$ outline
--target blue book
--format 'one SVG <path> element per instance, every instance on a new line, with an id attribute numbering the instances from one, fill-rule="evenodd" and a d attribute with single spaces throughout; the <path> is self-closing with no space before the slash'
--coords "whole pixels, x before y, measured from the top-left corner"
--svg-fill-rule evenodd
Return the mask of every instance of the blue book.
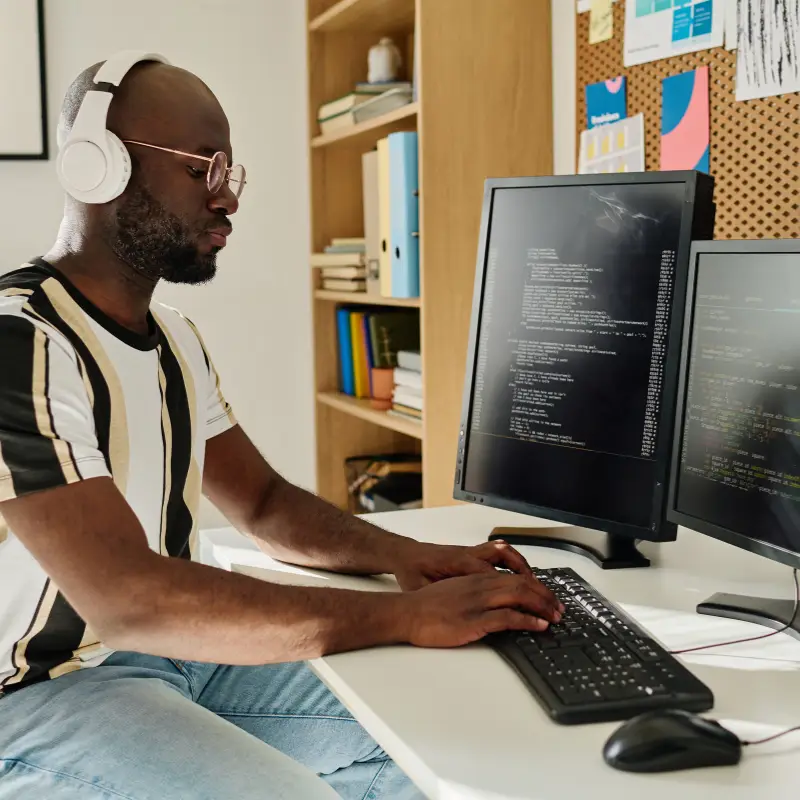
<path id="1" fill-rule="evenodd" d="M 392 297 L 403 298 L 419 297 L 420 288 L 419 267 L 419 214 L 418 139 L 416 131 L 389 134 L 391 234 L 392 250 L 391 283 Z"/>
<path id="2" fill-rule="evenodd" d="M 352 343 L 350 319 L 350 310 L 340 307 L 336 312 L 337 320 L 340 371 L 341 385 L 341 392 L 351 396 L 355 396 L 355 381 L 352 348 Z"/>

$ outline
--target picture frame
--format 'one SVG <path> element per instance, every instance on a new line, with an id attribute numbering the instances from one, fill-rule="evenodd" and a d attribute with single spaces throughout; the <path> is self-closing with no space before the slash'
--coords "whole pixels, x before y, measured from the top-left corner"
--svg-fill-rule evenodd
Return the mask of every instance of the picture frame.
<path id="1" fill-rule="evenodd" d="M 47 160 L 49 155 L 47 113 L 44 0 L 0 0 L 0 160 Z"/>

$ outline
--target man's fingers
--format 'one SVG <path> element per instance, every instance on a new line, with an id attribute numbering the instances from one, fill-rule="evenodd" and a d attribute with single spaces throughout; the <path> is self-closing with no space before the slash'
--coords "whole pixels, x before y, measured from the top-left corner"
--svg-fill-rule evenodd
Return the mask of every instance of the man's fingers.
<path id="1" fill-rule="evenodd" d="M 485 634 L 513 630 L 541 632 L 547 629 L 548 625 L 546 620 L 532 616 L 510 609 L 498 609 L 487 612 L 481 619 Z"/>
<path id="2" fill-rule="evenodd" d="M 501 540 L 488 542 L 480 546 L 487 555 L 486 557 L 496 566 L 500 566 L 522 575 L 532 576 L 532 569 L 526 560 L 519 552 L 506 542 Z"/>
<path id="3" fill-rule="evenodd" d="M 545 587 L 525 580 L 519 577 L 508 576 L 508 580 L 503 581 L 489 588 L 488 607 L 497 609 L 502 607 L 517 608 L 532 614 L 539 615 L 557 623 L 561 617 L 556 598 Z"/>

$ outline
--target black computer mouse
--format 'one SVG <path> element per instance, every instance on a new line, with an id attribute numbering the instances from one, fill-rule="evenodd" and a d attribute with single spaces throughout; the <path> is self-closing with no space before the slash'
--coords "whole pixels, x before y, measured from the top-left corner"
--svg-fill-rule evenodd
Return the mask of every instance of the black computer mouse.
<path id="1" fill-rule="evenodd" d="M 742 744 L 738 737 L 715 721 L 709 720 L 682 710 L 666 709 L 644 713 L 626 722 L 611 735 L 604 748 L 604 758 L 609 765 L 620 770 L 646 773 L 679 770 L 700 767 L 734 765 L 741 760 Z"/>

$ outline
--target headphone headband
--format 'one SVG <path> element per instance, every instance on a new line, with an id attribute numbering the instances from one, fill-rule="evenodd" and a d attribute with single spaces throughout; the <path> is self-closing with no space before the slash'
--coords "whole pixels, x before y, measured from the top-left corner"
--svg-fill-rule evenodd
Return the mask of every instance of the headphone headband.
<path id="1" fill-rule="evenodd" d="M 59 152 L 57 160 L 58 177 L 64 189 L 77 200 L 86 203 L 106 203 L 116 198 L 124 191 L 130 176 L 130 158 L 127 149 L 117 136 L 107 130 L 107 114 L 114 93 L 103 88 L 93 89 L 86 93 L 71 129 L 65 136 L 59 129 Z M 100 87 L 104 84 L 119 85 L 134 65 L 144 61 L 153 61 L 169 64 L 168 60 L 160 54 L 146 51 L 126 50 L 113 55 L 101 66 L 94 78 L 94 84 Z"/>

